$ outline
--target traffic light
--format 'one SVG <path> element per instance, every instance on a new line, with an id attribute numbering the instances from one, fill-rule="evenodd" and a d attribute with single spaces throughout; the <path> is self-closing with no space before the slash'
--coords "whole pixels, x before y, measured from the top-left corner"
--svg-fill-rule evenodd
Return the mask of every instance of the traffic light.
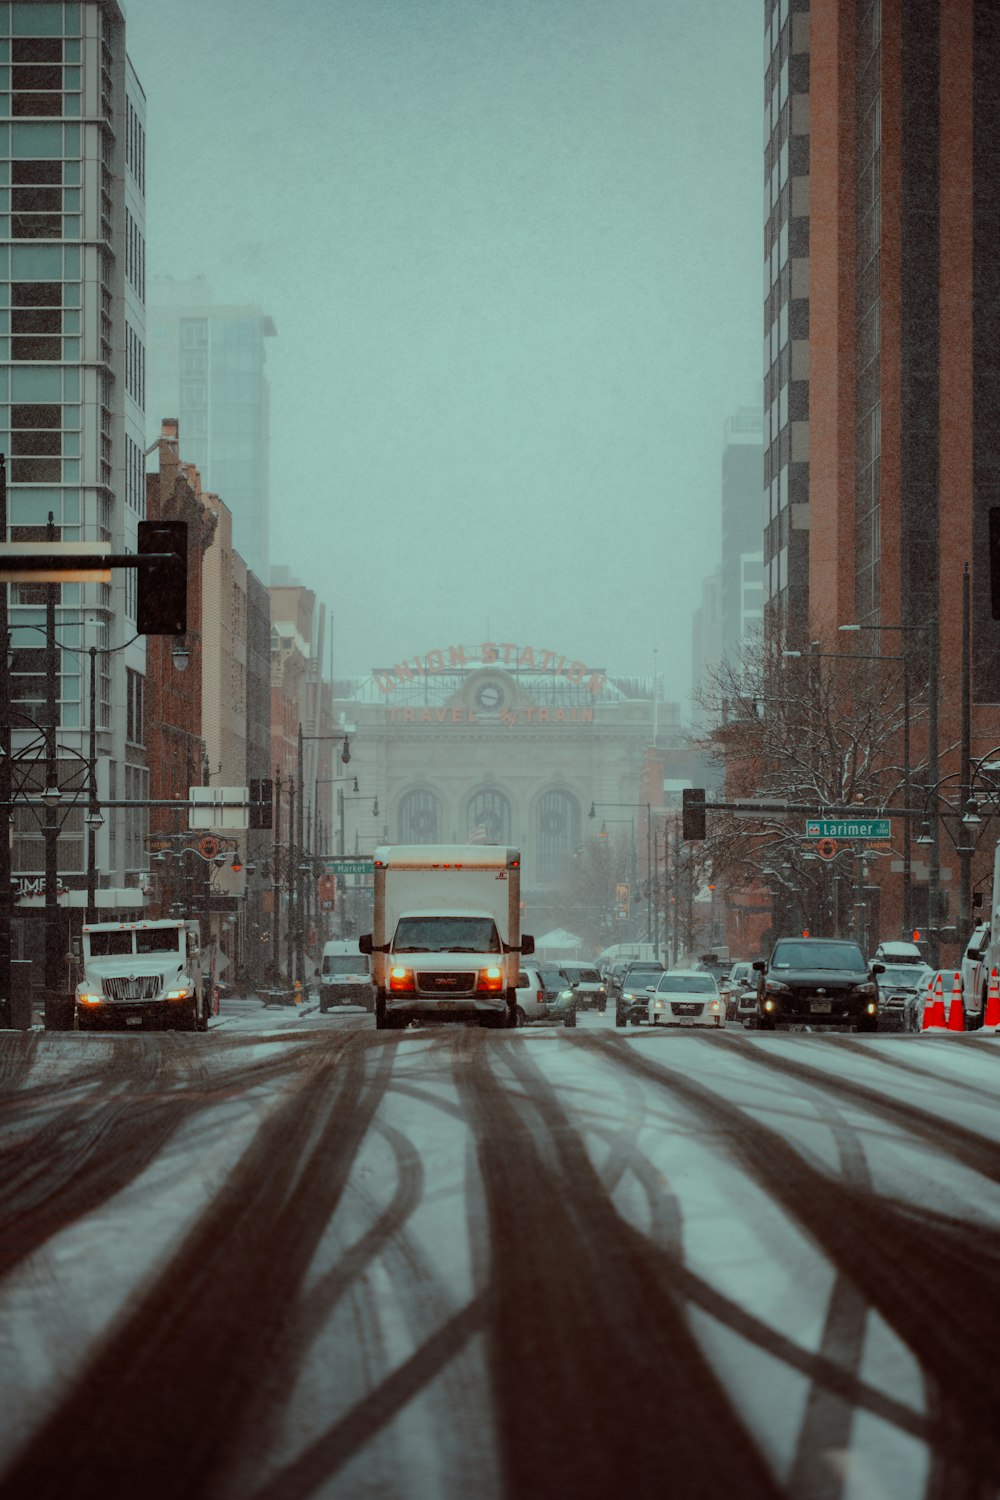
<path id="1" fill-rule="evenodd" d="M 139 521 L 137 551 L 139 557 L 151 554 L 173 554 L 168 560 L 138 568 L 136 626 L 140 634 L 176 636 L 185 634 L 187 627 L 187 523 L 183 521 Z"/>
<path id="2" fill-rule="evenodd" d="M 251 778 L 250 786 L 249 828 L 254 829 L 271 829 L 273 825 L 273 778 L 255 779 Z"/>
<path id="3" fill-rule="evenodd" d="M 685 788 L 682 792 L 682 836 L 684 840 L 702 840 L 706 838 L 705 788 Z"/>

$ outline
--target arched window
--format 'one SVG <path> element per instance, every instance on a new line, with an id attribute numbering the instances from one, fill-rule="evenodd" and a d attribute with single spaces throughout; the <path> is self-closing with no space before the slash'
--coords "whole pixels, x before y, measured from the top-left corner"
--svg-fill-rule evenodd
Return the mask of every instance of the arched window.
<path id="1" fill-rule="evenodd" d="M 483 790 L 476 794 L 469 802 L 466 819 L 466 838 L 471 842 L 509 844 L 511 837 L 511 811 L 509 801 L 503 793 L 491 790 Z"/>
<path id="2" fill-rule="evenodd" d="M 399 842 L 405 844 L 433 844 L 441 842 L 441 804 L 435 793 L 422 789 L 409 792 L 401 799 L 398 814 Z"/>
<path id="3" fill-rule="evenodd" d="M 548 883 L 561 879 L 580 842 L 581 815 L 579 801 L 569 792 L 554 790 L 543 795 L 538 805 L 536 842 L 538 877 L 541 882 Z"/>

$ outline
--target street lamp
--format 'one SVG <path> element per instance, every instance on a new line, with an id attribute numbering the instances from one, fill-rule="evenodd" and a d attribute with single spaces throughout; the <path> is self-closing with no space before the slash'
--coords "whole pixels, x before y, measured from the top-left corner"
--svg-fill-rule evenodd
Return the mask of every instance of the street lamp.
<path id="1" fill-rule="evenodd" d="M 879 631 L 897 631 L 904 635 L 925 633 L 928 657 L 927 667 L 928 713 L 928 781 L 937 785 L 939 765 L 939 750 L 938 625 L 934 615 L 924 624 L 842 624 L 837 628 L 842 632 Z M 930 832 L 931 847 L 928 892 L 928 929 L 932 961 L 936 965 L 939 958 L 937 933 L 940 885 L 940 838 L 936 812 Z M 910 845 L 910 812 L 904 814 L 904 864 L 903 913 L 904 929 L 909 933 L 912 929 L 912 911 Z M 909 703 L 908 654 L 904 652 L 903 677 L 906 706 L 904 713 L 904 754 L 906 783 L 905 798 L 908 809 L 910 805 Z"/>
<path id="2" fill-rule="evenodd" d="M 652 829 L 651 806 L 650 802 L 622 803 L 604 803 L 598 804 L 593 799 L 588 815 L 588 819 L 596 819 L 597 808 L 630 808 L 638 810 L 645 809 L 647 828 L 647 854 L 646 873 L 648 886 L 647 903 L 647 941 L 652 943 L 653 937 L 652 908 Z M 636 873 L 633 867 L 633 886 L 636 882 Z M 635 845 L 633 832 L 633 858 Z"/>

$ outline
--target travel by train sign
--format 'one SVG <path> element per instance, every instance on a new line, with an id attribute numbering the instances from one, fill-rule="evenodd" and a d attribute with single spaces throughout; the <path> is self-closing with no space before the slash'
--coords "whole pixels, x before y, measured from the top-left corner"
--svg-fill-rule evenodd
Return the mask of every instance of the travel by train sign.
<path id="1" fill-rule="evenodd" d="M 805 834 L 806 838 L 844 840 L 887 841 L 891 836 L 891 822 L 889 818 L 875 819 L 811 819 L 806 822 Z"/>

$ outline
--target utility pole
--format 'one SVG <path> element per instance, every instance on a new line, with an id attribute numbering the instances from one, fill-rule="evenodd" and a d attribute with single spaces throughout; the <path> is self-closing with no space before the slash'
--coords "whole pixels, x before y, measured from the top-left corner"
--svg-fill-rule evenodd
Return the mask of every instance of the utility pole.
<path id="1" fill-rule="evenodd" d="M 62 956 L 58 896 L 59 782 L 56 737 L 59 701 L 58 658 L 55 632 L 57 583 L 49 583 L 45 585 L 46 605 L 45 683 L 46 691 L 44 728 L 46 796 L 43 824 L 45 877 L 44 997 L 45 1025 L 47 1030 L 68 1030 L 72 1023 L 72 1007 L 66 1005 L 64 998 L 66 987 Z M 46 539 L 51 544 L 55 539 L 54 516 L 49 512 Z"/>
<path id="2" fill-rule="evenodd" d="M 274 829 L 272 883 L 272 947 L 273 983 L 278 984 L 280 972 L 281 862 L 281 767 L 276 765 L 274 784 Z"/>

